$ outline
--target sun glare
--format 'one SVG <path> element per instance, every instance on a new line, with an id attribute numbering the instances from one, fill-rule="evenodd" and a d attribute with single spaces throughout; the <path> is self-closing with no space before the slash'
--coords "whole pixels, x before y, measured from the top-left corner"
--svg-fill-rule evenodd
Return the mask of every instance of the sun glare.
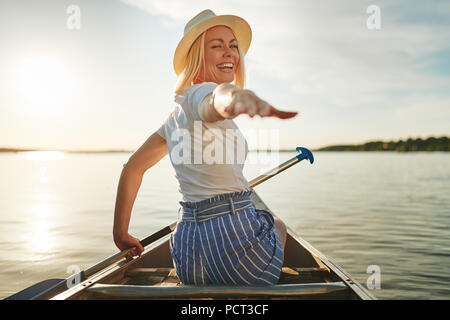
<path id="1" fill-rule="evenodd" d="M 24 153 L 27 160 L 36 160 L 41 161 L 56 160 L 60 160 L 65 158 L 65 154 L 63 152 L 55 151 L 29 151 Z M 44 175 L 47 169 L 46 167 L 41 167 L 40 169 L 41 175 Z"/>
<path id="2" fill-rule="evenodd" d="M 33 224 L 33 231 L 30 235 L 30 245 L 36 254 L 43 254 L 50 253 L 51 249 L 53 248 L 54 244 L 53 240 L 51 236 L 51 226 L 49 222 L 39 217 Z M 37 260 L 42 260 L 42 256 L 34 256 L 30 259 Z M 37 213 L 41 216 L 48 213 Z M 44 208 L 39 210 L 45 210 Z"/>
<path id="3" fill-rule="evenodd" d="M 53 106 L 54 105 L 62 104 L 70 98 L 72 83 L 71 75 L 68 66 L 59 59 L 48 55 L 34 55 L 22 58 L 19 64 L 18 77 L 18 89 L 22 97 L 29 103 L 35 105 Z"/>

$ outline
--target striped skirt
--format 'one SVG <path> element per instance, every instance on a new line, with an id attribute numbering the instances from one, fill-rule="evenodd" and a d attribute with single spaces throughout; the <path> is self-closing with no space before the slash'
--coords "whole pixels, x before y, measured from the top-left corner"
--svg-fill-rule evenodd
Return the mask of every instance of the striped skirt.
<path id="1" fill-rule="evenodd" d="M 250 198 L 252 190 L 236 192 L 222 194 L 203 200 L 195 202 L 180 202 L 181 217 L 178 222 L 176 230 L 172 234 L 170 240 L 170 247 L 174 265 L 179 279 L 185 284 L 198 285 L 269 285 L 277 283 L 281 272 L 283 257 L 279 236 L 274 228 L 274 220 L 271 214 L 267 211 L 256 209 Z"/>

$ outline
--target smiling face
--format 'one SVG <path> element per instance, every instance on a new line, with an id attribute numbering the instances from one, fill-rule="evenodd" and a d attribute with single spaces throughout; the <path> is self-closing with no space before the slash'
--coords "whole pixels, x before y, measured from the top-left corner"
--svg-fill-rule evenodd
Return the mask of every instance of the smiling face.
<path id="1" fill-rule="evenodd" d="M 240 60 L 238 47 L 238 43 L 231 29 L 225 26 L 216 26 L 207 30 L 205 36 L 204 50 L 205 52 L 205 65 L 201 67 L 199 74 L 193 83 L 208 82 L 214 82 L 218 84 L 233 82 L 236 70 Z"/>

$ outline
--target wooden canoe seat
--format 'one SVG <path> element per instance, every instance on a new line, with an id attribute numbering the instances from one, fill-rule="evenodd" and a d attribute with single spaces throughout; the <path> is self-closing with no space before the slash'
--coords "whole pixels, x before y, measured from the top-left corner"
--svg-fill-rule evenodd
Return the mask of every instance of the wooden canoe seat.
<path id="1" fill-rule="evenodd" d="M 126 271 L 124 279 L 120 284 L 133 285 L 171 286 L 183 285 L 177 276 L 174 268 L 134 268 Z M 329 269 L 321 267 L 315 268 L 295 268 L 283 267 L 278 284 L 295 284 L 310 283 L 331 282 L 329 275 Z"/>
<path id="2" fill-rule="evenodd" d="M 182 285 L 176 274 L 175 268 L 135 268 L 127 271 L 125 275 L 125 283 L 128 285 L 142 285 L 165 286 L 171 286 Z"/>

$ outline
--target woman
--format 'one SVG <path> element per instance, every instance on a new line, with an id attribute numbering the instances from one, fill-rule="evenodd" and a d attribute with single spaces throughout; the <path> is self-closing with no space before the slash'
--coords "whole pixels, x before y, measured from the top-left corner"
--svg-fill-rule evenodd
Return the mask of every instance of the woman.
<path id="1" fill-rule="evenodd" d="M 252 191 L 242 173 L 243 161 L 234 161 L 234 155 L 243 149 L 234 143 L 236 137 L 245 139 L 232 119 L 244 112 L 250 116 L 274 116 L 282 119 L 294 117 L 297 113 L 280 111 L 258 97 L 251 91 L 245 89 L 245 71 L 243 58 L 251 43 L 251 29 L 245 20 L 231 15 L 216 16 L 211 10 L 205 10 L 189 21 L 174 56 L 174 69 L 179 78 L 175 91 L 175 108 L 163 125 L 133 154 L 124 166 L 119 183 L 116 202 L 113 235 L 115 243 L 120 250 L 134 247 L 129 256 L 141 255 L 144 249 L 137 239 L 128 233 L 131 211 L 145 171 L 169 153 L 183 198 L 180 202 L 180 219 L 170 239 L 170 249 L 179 279 L 186 284 L 276 284 L 281 271 L 286 234 L 286 229 L 283 223 L 266 212 L 255 208 L 250 198 Z M 206 135 L 213 136 L 228 156 L 232 155 L 233 161 L 220 162 L 219 148 L 215 148 L 214 162 L 201 156 L 213 155 L 209 146 L 204 145 Z M 228 136 L 229 129 L 236 134 Z M 182 153 L 179 145 L 182 139 Z M 248 150 L 245 142 L 245 155 Z"/>

